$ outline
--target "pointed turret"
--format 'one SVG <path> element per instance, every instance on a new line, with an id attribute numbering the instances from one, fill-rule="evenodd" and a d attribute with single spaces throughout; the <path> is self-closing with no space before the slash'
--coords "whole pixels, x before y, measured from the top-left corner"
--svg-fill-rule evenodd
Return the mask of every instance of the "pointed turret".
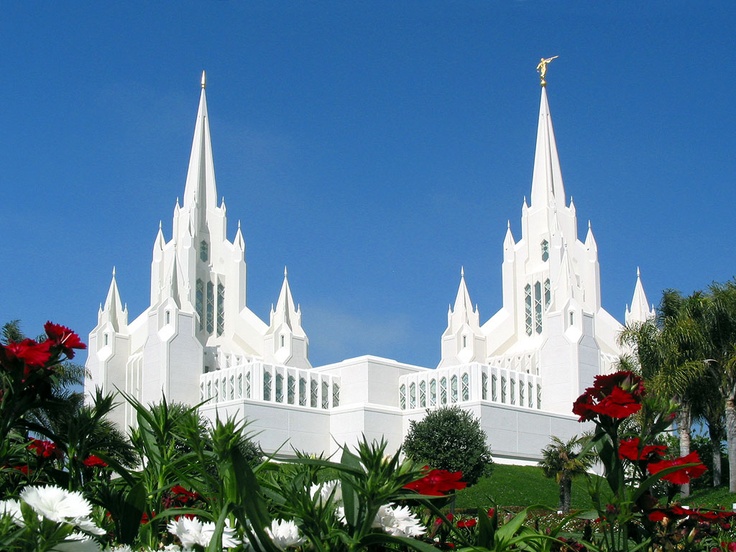
<path id="1" fill-rule="evenodd" d="M 127 308 L 123 307 L 120 296 L 116 280 L 116 272 L 113 267 L 111 282 L 105 302 L 98 316 L 98 324 L 101 325 L 108 321 L 114 332 L 119 332 L 127 326 Z"/>
<path id="2" fill-rule="evenodd" d="M 480 326 L 478 306 L 474 308 L 469 294 L 464 275 L 464 268 L 461 268 L 461 277 L 454 305 L 448 312 L 448 325 L 442 336 L 442 357 L 439 367 L 484 360 L 485 352 L 485 338 L 482 334 Z"/>
<path id="3" fill-rule="evenodd" d="M 204 227 L 207 210 L 217 208 L 217 193 L 206 97 L 206 76 L 203 71 L 202 78 L 202 86 L 191 151 L 182 208 L 197 209 L 197 224 L 199 228 Z"/>
<path id="4" fill-rule="evenodd" d="M 301 325 L 301 310 L 295 305 L 288 280 L 288 273 L 285 266 L 284 273 L 284 279 L 276 306 L 270 312 L 270 323 L 264 338 L 266 358 L 277 363 L 300 367 L 312 367 L 307 358 L 308 350 L 308 339 Z"/>
<path id="5" fill-rule="evenodd" d="M 641 281 L 640 271 L 637 266 L 637 278 L 631 304 L 631 308 L 626 307 L 625 316 L 625 323 L 628 325 L 632 323 L 642 323 L 656 316 L 656 312 L 654 306 L 649 304 Z"/>
<path id="6" fill-rule="evenodd" d="M 564 206 L 566 199 L 552 122 L 547 96 L 546 87 L 542 87 L 536 147 L 532 182 L 531 207 L 551 206 Z"/>
<path id="7" fill-rule="evenodd" d="M 588 228 L 585 241 L 586 250 L 597 251 L 597 244 L 594 237 L 590 221 L 588 221 Z"/>

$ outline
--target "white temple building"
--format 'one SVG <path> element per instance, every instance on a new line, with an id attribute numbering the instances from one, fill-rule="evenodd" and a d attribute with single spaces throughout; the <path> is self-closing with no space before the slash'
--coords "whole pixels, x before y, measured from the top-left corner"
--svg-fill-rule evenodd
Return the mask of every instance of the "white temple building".
<path id="1" fill-rule="evenodd" d="M 204 75 L 182 205 L 175 203 L 171 238 L 167 241 L 160 226 L 153 245 L 150 306 L 130 323 L 113 272 L 112 283 L 89 339 L 86 392 L 122 390 L 145 403 L 160 402 L 163 392 L 167 400 L 195 404 L 206 401 L 200 409 L 205 416 L 248 418 L 264 451 L 333 453 L 343 444 L 353 445 L 363 435 L 370 439 L 384 437 L 395 450 L 401 443 L 411 420 L 423 417 L 427 409 L 457 404 L 481 420 L 497 462 L 535 463 L 552 435 L 565 439 L 583 430 L 571 412 L 572 403 L 597 374 L 612 371 L 620 350 L 616 338 L 622 327 L 602 306 L 597 245 L 589 222 L 584 241 L 579 240 L 575 206 L 565 193 L 545 85 L 542 89 L 530 201 L 522 205 L 521 238 L 515 240 L 509 227 L 503 242 L 503 307 L 483 324 L 477 307 L 473 307 L 462 270 L 455 304 L 449 309 L 447 328 L 441 337 L 441 360 L 436 368 L 416 366 L 368 355 L 314 368 L 308 358 L 309 340 L 302 326 L 302 312 L 295 304 L 286 272 L 278 299 L 266 322 L 247 308 L 245 246 L 240 226 L 231 242 L 228 238 L 224 199 L 218 206 Z M 625 323 L 644 321 L 655 313 L 647 302 L 638 272 L 631 308 L 626 308 Z M 112 414 L 121 427 L 134 424 L 134 410 L 125 403 Z"/>

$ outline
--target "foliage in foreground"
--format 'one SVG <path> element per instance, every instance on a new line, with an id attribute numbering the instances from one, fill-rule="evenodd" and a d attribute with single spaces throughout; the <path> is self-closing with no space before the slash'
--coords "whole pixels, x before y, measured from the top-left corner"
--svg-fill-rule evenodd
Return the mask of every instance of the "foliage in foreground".
<path id="1" fill-rule="evenodd" d="M 670 422 L 669 412 L 647 402 L 640 378 L 627 372 L 600 377 L 575 403 L 574 412 L 597 426 L 589 446 L 605 466 L 605 478 L 594 480 L 592 497 L 596 510 L 582 522 L 564 518 L 542 523 L 526 510 L 514 514 L 486 508 L 471 516 L 453 516 L 448 510 L 455 491 L 466 486 L 462 473 L 428 468 L 387 453 L 385 443 L 360 443 L 356 450 L 343 449 L 339 459 L 305 457 L 260 460 L 249 455 L 247 425 L 230 419 L 209 423 L 200 418 L 195 407 L 166 403 L 146 406 L 127 396 L 137 415 L 136 430 L 130 435 L 139 461 L 129 465 L 104 441 L 93 439 L 113 398 L 99 394 L 87 414 L 87 427 L 72 446 L 68 432 L 54 432 L 31 421 L 30 414 L 53 389 L 58 365 L 83 346 L 73 331 L 48 323 L 46 340 L 0 343 L 0 427 L 4 430 L 0 462 L 5 499 L 0 502 L 0 549 L 9 551 L 164 550 L 351 551 L 456 549 L 461 550 L 604 551 L 729 549 L 734 539 L 728 528 L 732 513 L 687 509 L 658 494 L 665 482 L 681 485 L 705 470 L 696 456 L 668 460 L 664 446 L 654 443 L 659 431 Z M 635 435 L 623 421 L 639 411 L 644 421 Z"/>

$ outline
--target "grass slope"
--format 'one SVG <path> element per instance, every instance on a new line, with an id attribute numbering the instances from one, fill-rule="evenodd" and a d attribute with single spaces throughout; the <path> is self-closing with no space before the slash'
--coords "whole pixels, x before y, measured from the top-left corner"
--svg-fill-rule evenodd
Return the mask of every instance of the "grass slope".
<path id="1" fill-rule="evenodd" d="M 559 501 L 559 495 L 558 486 L 554 479 L 545 478 L 541 469 L 534 466 L 513 466 L 495 464 L 491 476 L 482 478 L 476 485 L 458 492 L 456 506 L 460 508 L 483 508 L 494 505 L 502 507 L 541 505 L 556 509 Z M 574 479 L 572 490 L 572 508 L 577 509 L 592 509 L 592 504 L 588 494 L 588 486 L 585 477 Z"/>
<path id="2" fill-rule="evenodd" d="M 558 505 L 558 486 L 554 480 L 544 477 L 540 468 L 533 466 L 512 466 L 495 464 L 491 477 L 484 477 L 473 487 L 457 492 L 456 507 L 463 509 L 486 508 L 491 506 L 508 507 L 524 507 L 534 505 L 541 505 L 556 509 Z M 721 506 L 730 509 L 736 501 L 736 494 L 728 492 L 727 485 L 714 489 L 698 489 L 689 497 L 680 501 L 693 507 L 714 508 Z M 580 477 L 573 480 L 572 493 L 572 508 L 578 510 L 589 510 L 593 508 L 588 492 L 588 483 L 585 477 Z"/>

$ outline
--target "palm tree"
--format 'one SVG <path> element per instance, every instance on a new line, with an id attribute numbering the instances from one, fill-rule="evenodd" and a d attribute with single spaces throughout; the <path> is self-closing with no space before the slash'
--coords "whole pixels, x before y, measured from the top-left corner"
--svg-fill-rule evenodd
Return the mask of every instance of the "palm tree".
<path id="1" fill-rule="evenodd" d="M 555 436 L 552 437 L 552 442 L 542 450 L 542 460 L 538 463 L 546 477 L 554 478 L 559 486 L 559 507 L 563 514 L 569 513 L 571 505 L 571 497 L 572 481 L 574 477 L 584 474 L 589 470 L 593 462 L 593 457 L 583 450 L 583 445 L 590 438 L 586 435 L 576 436 L 565 442 Z"/>

